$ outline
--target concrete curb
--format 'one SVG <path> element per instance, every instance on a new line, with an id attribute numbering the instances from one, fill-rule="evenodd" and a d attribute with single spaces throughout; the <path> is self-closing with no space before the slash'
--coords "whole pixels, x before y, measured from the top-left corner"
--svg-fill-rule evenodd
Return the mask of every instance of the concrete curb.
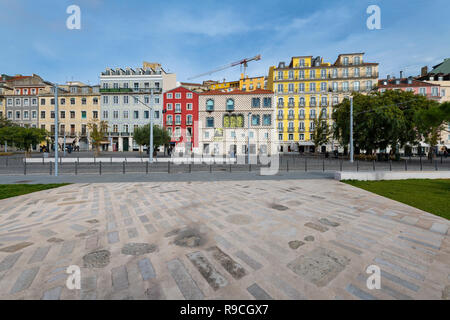
<path id="1" fill-rule="evenodd" d="M 450 171 L 408 171 L 402 172 L 380 171 L 373 172 L 335 172 L 334 179 L 337 180 L 353 180 L 366 181 L 389 180 L 395 180 L 418 179 L 450 179 Z"/>

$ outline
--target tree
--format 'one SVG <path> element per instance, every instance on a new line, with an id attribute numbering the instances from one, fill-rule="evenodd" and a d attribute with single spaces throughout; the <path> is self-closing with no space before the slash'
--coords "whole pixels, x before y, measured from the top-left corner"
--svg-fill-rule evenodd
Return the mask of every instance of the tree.
<path id="1" fill-rule="evenodd" d="M 8 126 L 0 127 L 0 143 L 6 143 L 11 146 L 15 145 L 14 146 L 25 151 L 25 156 L 29 157 L 30 152 L 32 146 L 38 144 L 44 140 L 45 140 L 48 135 L 47 131 L 43 129 L 24 127 L 14 125 L 12 126 Z"/>
<path id="2" fill-rule="evenodd" d="M 100 153 L 100 146 L 104 140 L 107 135 L 108 125 L 107 121 L 95 119 L 92 119 L 87 125 L 87 126 L 89 130 L 91 143 L 94 147 L 95 156 L 98 156 Z"/>
<path id="3" fill-rule="evenodd" d="M 161 146 L 167 146 L 170 142 L 171 138 L 168 132 L 165 128 L 162 128 L 157 125 L 153 125 L 153 153 Z M 143 146 L 149 146 L 150 142 L 150 125 L 144 125 L 134 129 L 133 137 L 137 144 Z"/>
<path id="4" fill-rule="evenodd" d="M 430 100 L 423 96 L 399 90 L 389 90 L 383 93 L 379 92 L 366 95 L 353 93 L 354 147 L 365 150 L 368 155 L 378 149 L 383 150 L 390 146 L 395 153 L 402 147 L 406 145 L 415 145 L 427 135 L 431 138 L 436 135 L 436 123 L 442 123 L 443 115 L 447 109 L 438 107 L 437 102 Z M 350 114 L 350 101 L 346 99 L 336 107 L 333 113 L 334 126 L 333 135 L 343 146 L 349 144 Z M 424 119 L 428 113 L 429 118 L 436 119 L 425 127 Z M 432 111 L 438 109 L 442 111 Z"/>
<path id="5" fill-rule="evenodd" d="M 331 129 L 327 122 L 326 115 L 322 110 L 319 117 L 314 120 L 313 142 L 314 142 L 316 153 L 318 149 L 318 148 L 323 145 L 328 143 L 331 137 Z"/>

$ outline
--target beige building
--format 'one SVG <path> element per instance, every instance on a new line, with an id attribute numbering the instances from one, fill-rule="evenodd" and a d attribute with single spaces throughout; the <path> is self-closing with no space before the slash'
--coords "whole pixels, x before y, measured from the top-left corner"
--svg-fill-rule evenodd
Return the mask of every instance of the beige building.
<path id="1" fill-rule="evenodd" d="M 198 152 L 204 155 L 223 155 L 230 156 L 247 154 L 248 138 L 250 139 L 249 149 L 251 155 L 260 154 L 272 154 L 276 152 L 276 146 L 275 141 L 276 137 L 274 124 L 275 122 L 275 111 L 273 97 L 273 92 L 267 90 L 259 89 L 250 92 L 238 90 L 232 91 L 210 91 L 199 94 L 199 122 L 198 126 L 199 148 Z"/>
<path id="2" fill-rule="evenodd" d="M 304 56 L 292 57 L 290 63 L 281 62 L 276 66 L 270 67 L 267 82 L 267 89 L 274 91 L 277 108 L 277 124 L 279 148 L 280 152 L 314 152 L 313 136 L 315 119 L 319 117 L 330 124 L 333 107 L 339 103 L 345 98 L 350 96 L 352 92 L 369 92 L 376 87 L 378 79 L 378 63 L 370 63 L 363 60 L 364 53 L 352 53 L 350 54 L 341 54 L 334 63 L 324 62 L 322 57 Z M 326 146 L 321 146 L 321 152 L 334 148 L 333 144 Z"/>
<path id="3" fill-rule="evenodd" d="M 92 119 L 100 119 L 100 99 L 99 86 L 91 86 L 78 82 L 67 82 L 66 85 L 59 85 L 60 89 L 58 92 L 59 126 L 59 143 L 61 146 L 64 142 L 64 135 L 66 138 L 66 144 L 71 144 L 75 147 L 79 147 L 80 150 L 91 150 L 87 125 Z M 44 129 L 50 132 L 52 140 L 54 140 L 55 128 L 55 110 L 54 87 L 49 87 L 39 95 L 39 127 Z"/>

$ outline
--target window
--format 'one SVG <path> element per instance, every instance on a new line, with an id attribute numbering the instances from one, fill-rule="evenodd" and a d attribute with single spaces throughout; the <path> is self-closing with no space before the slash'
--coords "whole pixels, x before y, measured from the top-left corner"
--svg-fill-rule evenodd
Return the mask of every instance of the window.
<path id="1" fill-rule="evenodd" d="M 65 119 L 65 111 L 61 111 L 60 113 L 60 117 L 61 119 Z"/>
<path id="2" fill-rule="evenodd" d="M 324 79 L 326 78 L 327 74 L 327 73 L 326 69 L 322 69 L 321 72 L 321 78 Z"/>
<path id="3" fill-rule="evenodd" d="M 45 111 L 41 111 L 40 116 L 41 119 L 45 119 Z"/>
<path id="4" fill-rule="evenodd" d="M 117 133 L 118 131 L 118 125 L 114 124 L 113 127 L 113 132 Z"/>
<path id="5" fill-rule="evenodd" d="M 271 98 L 269 97 L 265 97 L 263 100 L 264 107 L 271 107 L 272 105 Z"/>
<path id="6" fill-rule="evenodd" d="M 360 83 L 359 81 L 355 81 L 353 84 L 353 90 L 355 91 L 359 91 L 360 89 Z"/>
<path id="7" fill-rule="evenodd" d="M 82 119 L 86 119 L 87 117 L 87 112 L 85 111 L 81 111 L 81 117 Z"/>
<path id="8" fill-rule="evenodd" d="M 65 98 L 61 98 L 60 100 L 60 104 L 63 105 L 65 105 Z"/>
<path id="9" fill-rule="evenodd" d="M 305 77 L 305 71 L 304 70 L 300 70 L 299 73 L 299 79 L 304 79 Z"/>
<path id="10" fill-rule="evenodd" d="M 264 114 L 263 117 L 263 125 L 266 126 L 270 126 L 271 124 L 271 115 L 269 114 Z"/>
<path id="11" fill-rule="evenodd" d="M 226 111 L 234 111 L 234 100 L 232 99 L 227 99 L 226 107 Z"/>
<path id="12" fill-rule="evenodd" d="M 187 115 L 186 120 L 186 125 L 192 125 L 193 123 L 193 116 L 191 115 Z"/>
<path id="13" fill-rule="evenodd" d="M 252 115 L 251 120 L 252 127 L 253 126 L 259 126 L 260 124 L 260 116 L 258 115 Z"/>
<path id="14" fill-rule="evenodd" d="M 113 102 L 114 104 L 118 104 L 119 102 L 119 97 L 117 96 L 113 96 Z"/>
<path id="15" fill-rule="evenodd" d="M 311 97 L 310 100 L 310 106 L 315 107 L 316 105 L 316 97 Z"/>
<path id="16" fill-rule="evenodd" d="M 176 115 L 175 118 L 175 125 L 181 125 L 181 115 Z"/>
<path id="17" fill-rule="evenodd" d="M 358 55 L 356 58 L 355 56 L 353 60 L 355 65 L 359 65 L 360 63 L 360 58 Z"/>
<path id="18" fill-rule="evenodd" d="M 186 110 L 193 110 L 193 107 L 192 103 L 187 103 L 186 106 Z"/>
<path id="19" fill-rule="evenodd" d="M 439 91 L 437 87 L 433 87 L 432 86 L 431 91 L 432 96 L 439 96 L 438 90 Z"/>
<path id="20" fill-rule="evenodd" d="M 98 111 L 93 111 L 93 117 L 94 119 L 98 119 Z"/>
<path id="21" fill-rule="evenodd" d="M 283 84 L 278 84 L 278 92 L 283 92 L 284 91 L 283 86 Z"/>
<path id="22" fill-rule="evenodd" d="M 309 86 L 311 92 L 315 92 L 316 90 L 316 83 L 310 83 Z"/>
<path id="23" fill-rule="evenodd" d="M 419 88 L 419 94 L 425 96 L 426 94 L 426 88 Z"/>
<path id="24" fill-rule="evenodd" d="M 53 111 L 51 111 L 51 119 L 54 119 L 55 117 L 55 112 Z"/>
<path id="25" fill-rule="evenodd" d="M 114 112 L 113 110 L 113 117 L 114 119 L 118 119 L 119 117 L 119 111 L 115 110 Z"/>
<path id="26" fill-rule="evenodd" d="M 207 117 L 206 120 L 206 127 L 209 128 L 214 128 L 214 118 L 212 117 Z"/>
<path id="27" fill-rule="evenodd" d="M 35 105 L 33 106 L 37 105 L 37 100 L 38 99 L 34 98 L 30 101 L 32 101 L 32 105 Z"/>
<path id="28" fill-rule="evenodd" d="M 342 90 L 344 91 L 348 91 L 349 89 L 349 87 L 348 82 L 342 82 Z"/>
<path id="29" fill-rule="evenodd" d="M 107 96 L 103 96 L 103 102 L 104 104 L 108 104 L 109 103 L 108 100 L 109 97 Z"/>
<path id="30" fill-rule="evenodd" d="M 167 93 L 166 96 L 167 99 L 172 99 L 173 97 L 172 93 Z"/>
<path id="31" fill-rule="evenodd" d="M 107 110 L 104 110 L 103 113 L 103 117 L 104 119 L 108 119 L 109 115 Z"/>
<path id="32" fill-rule="evenodd" d="M 133 114 L 134 114 L 134 119 L 138 119 L 139 117 L 139 111 L 137 110 L 135 110 Z"/>
<path id="33" fill-rule="evenodd" d="M 293 134 L 289 134 L 288 137 L 289 140 L 293 140 Z"/>
<path id="34" fill-rule="evenodd" d="M 304 107 L 305 105 L 305 98 L 303 97 L 301 97 L 299 101 L 299 105 L 300 107 Z"/>
<path id="35" fill-rule="evenodd" d="M 283 140 L 283 134 L 279 134 L 278 137 L 279 140 Z"/>
<path id="36" fill-rule="evenodd" d="M 167 110 L 172 110 L 172 103 L 167 103 Z"/>
<path id="37" fill-rule="evenodd" d="M 29 119 L 29 111 L 25 110 L 23 113 L 23 118 L 25 119 Z"/>
<path id="38" fill-rule="evenodd" d="M 144 117 L 145 119 L 149 119 L 149 112 L 150 111 L 146 110 L 144 112 Z"/>
<path id="39" fill-rule="evenodd" d="M 283 98 L 278 98 L 278 106 L 280 107 L 284 107 L 284 102 Z"/>
<path id="40" fill-rule="evenodd" d="M 15 99 L 15 102 L 16 106 L 20 106 L 21 104 L 21 99 Z"/>
<path id="41" fill-rule="evenodd" d="M 310 77 L 311 79 L 315 79 L 316 78 L 316 74 L 315 70 L 311 70 L 310 73 Z"/>
<path id="42" fill-rule="evenodd" d="M 304 109 L 300 109 L 299 112 L 299 119 L 304 119 L 305 117 L 305 110 Z"/>
<path id="43" fill-rule="evenodd" d="M 172 125 L 172 121 L 173 117 L 172 115 L 167 115 L 166 118 L 166 124 L 168 125 Z"/>
<path id="44" fill-rule="evenodd" d="M 15 119 L 20 119 L 21 113 L 20 111 L 16 111 L 16 115 Z"/>
<path id="45" fill-rule="evenodd" d="M 128 104 L 129 102 L 129 96 L 125 96 L 127 95 L 123 96 L 123 102 L 124 104 Z"/>
<path id="46" fill-rule="evenodd" d="M 177 113 L 181 113 L 181 104 L 180 103 L 176 103 L 175 106 L 175 112 Z"/>
<path id="47" fill-rule="evenodd" d="M 175 98 L 177 99 L 181 99 L 181 93 L 177 92 L 176 94 L 175 92 Z"/>
<path id="48" fill-rule="evenodd" d="M 123 117 L 124 119 L 128 119 L 129 115 L 129 111 L 128 110 L 124 110 L 123 113 Z"/>
<path id="49" fill-rule="evenodd" d="M 213 111 L 214 109 L 214 100 L 210 99 L 208 101 L 207 99 L 206 106 L 206 111 Z"/>
<path id="50" fill-rule="evenodd" d="M 12 119 L 12 111 L 8 111 L 7 115 L 8 119 Z"/>
<path id="51" fill-rule="evenodd" d="M 333 81 L 332 86 L 334 92 L 338 91 L 338 82 L 334 82 Z"/>
<path id="52" fill-rule="evenodd" d="M 26 97 L 23 101 L 23 105 L 25 106 L 29 106 L 29 99 L 27 98 Z"/>
<path id="53" fill-rule="evenodd" d="M 71 105 L 74 105 L 75 103 L 75 98 L 71 98 L 70 101 Z"/>
<path id="54" fill-rule="evenodd" d="M 355 68 L 354 71 L 354 75 L 355 77 L 359 77 L 360 75 L 360 69 L 359 68 Z"/>
<path id="55" fill-rule="evenodd" d="M 321 99 L 321 106 L 326 106 L 328 105 L 327 101 L 327 97 L 326 96 L 322 96 Z"/>
<path id="56" fill-rule="evenodd" d="M 7 105 L 9 105 L 9 106 L 13 104 L 13 100 L 12 99 L 8 99 L 7 101 Z M 42 100 L 46 101 L 43 99 L 42 99 Z"/>
<path id="57" fill-rule="evenodd" d="M 305 90 L 305 83 L 300 83 L 299 86 L 299 92 L 304 92 Z"/>
<path id="58" fill-rule="evenodd" d="M 134 89 L 137 90 L 139 89 L 139 83 L 136 83 L 135 81 L 134 85 Z"/>
<path id="59" fill-rule="evenodd" d="M 96 98 L 93 98 L 93 104 L 96 105 L 98 104 L 98 98 L 94 97 Z"/>
<path id="60" fill-rule="evenodd" d="M 293 93 L 294 91 L 294 84 L 290 83 L 289 85 L 288 83 L 288 91 L 289 93 Z"/>
<path id="61" fill-rule="evenodd" d="M 294 78 L 294 74 L 293 70 L 289 70 L 288 74 L 288 78 L 291 80 L 295 79 Z"/>
<path id="62" fill-rule="evenodd" d="M 149 96 L 144 96 L 144 103 L 148 104 L 150 99 L 149 100 Z"/>
<path id="63" fill-rule="evenodd" d="M 278 71 L 278 78 L 279 80 L 283 80 L 283 72 L 282 71 Z"/>
<path id="64" fill-rule="evenodd" d="M 344 65 L 348 65 L 349 61 L 349 58 L 348 57 L 344 57 L 343 62 Z"/>
<path id="65" fill-rule="evenodd" d="M 260 98 L 252 98 L 252 107 L 260 107 Z"/>
<path id="66" fill-rule="evenodd" d="M 299 134 L 299 140 L 302 141 L 304 140 L 304 134 Z"/>
<path id="67" fill-rule="evenodd" d="M 366 67 L 366 76 L 371 77 L 372 75 L 372 67 L 368 66 L 370 67 Z"/>
<path id="68" fill-rule="evenodd" d="M 82 98 L 82 105 L 86 105 L 86 101 L 87 102 L 86 98 Z"/>
<path id="69" fill-rule="evenodd" d="M 188 99 L 192 99 L 193 96 L 192 93 L 188 92 L 187 94 L 186 92 L 186 98 Z"/>
<path id="70" fill-rule="evenodd" d="M 159 119 L 159 111 L 157 110 L 155 111 L 154 112 L 154 117 L 155 119 Z"/>
<path id="71" fill-rule="evenodd" d="M 343 75 L 341 75 L 345 78 L 347 78 L 349 74 L 348 68 L 344 68 L 343 71 Z"/>
<path id="72" fill-rule="evenodd" d="M 300 121 L 299 124 L 299 129 L 300 131 L 304 131 L 305 127 L 305 125 L 303 121 Z"/>
<path id="73" fill-rule="evenodd" d="M 327 83 L 326 82 L 322 82 L 321 85 L 321 91 L 323 92 L 327 90 Z"/>
<path id="74" fill-rule="evenodd" d="M 70 118 L 73 119 L 75 118 L 75 111 L 70 111 Z"/>

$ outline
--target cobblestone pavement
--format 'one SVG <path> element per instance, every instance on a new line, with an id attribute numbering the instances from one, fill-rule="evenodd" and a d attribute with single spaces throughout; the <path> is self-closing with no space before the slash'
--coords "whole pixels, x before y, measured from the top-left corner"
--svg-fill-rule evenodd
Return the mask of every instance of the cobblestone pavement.
<path id="1" fill-rule="evenodd" d="M 252 181 L 111 183 L 107 184 L 75 184 L 0 201 L 0 298 L 5 299 L 448 299 L 450 294 L 450 245 L 448 233 L 449 221 L 336 181 L 326 180 Z M 381 267 L 381 289 L 369 290 L 366 286 L 366 268 L 373 264 Z M 81 290 L 68 290 L 66 268 L 77 264 L 81 269 Z"/>

